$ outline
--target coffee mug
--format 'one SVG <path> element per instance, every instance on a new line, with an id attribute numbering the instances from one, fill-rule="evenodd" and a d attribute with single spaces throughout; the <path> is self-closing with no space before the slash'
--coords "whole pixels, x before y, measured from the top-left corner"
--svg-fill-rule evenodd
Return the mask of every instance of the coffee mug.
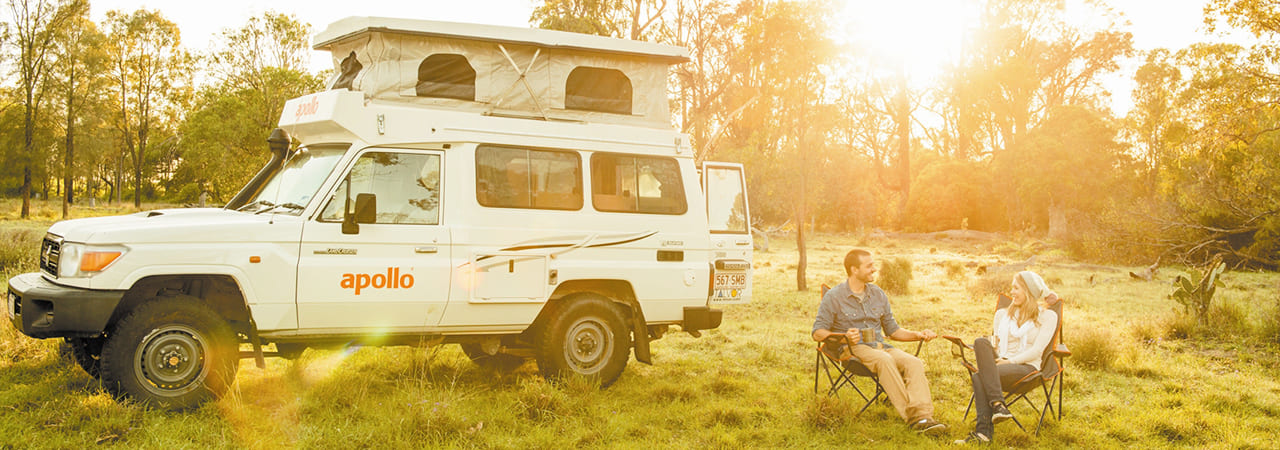
<path id="1" fill-rule="evenodd" d="M 875 328 L 860 328 L 858 330 L 860 334 L 861 343 L 874 347 L 877 346 L 875 342 L 876 336 Z"/>

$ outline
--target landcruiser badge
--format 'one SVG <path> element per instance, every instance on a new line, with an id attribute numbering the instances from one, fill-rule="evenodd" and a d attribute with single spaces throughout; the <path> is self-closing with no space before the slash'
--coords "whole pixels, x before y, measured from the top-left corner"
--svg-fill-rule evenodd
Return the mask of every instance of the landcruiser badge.
<path id="1" fill-rule="evenodd" d="M 354 295 L 360 295 L 362 289 L 370 288 L 379 289 L 405 289 L 412 288 L 414 284 L 414 277 L 410 274 L 400 274 L 400 268 L 387 268 L 386 273 L 372 274 L 344 274 L 339 286 L 344 289 L 354 289 Z"/>

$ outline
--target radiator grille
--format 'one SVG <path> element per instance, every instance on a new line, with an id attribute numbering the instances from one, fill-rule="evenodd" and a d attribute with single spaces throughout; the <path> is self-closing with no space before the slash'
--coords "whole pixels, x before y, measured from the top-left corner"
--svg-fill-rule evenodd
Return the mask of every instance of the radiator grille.
<path id="1" fill-rule="evenodd" d="M 50 236 L 46 236 L 43 240 L 40 255 L 40 267 L 43 272 L 57 278 L 58 273 L 61 249 L 61 242 Z"/>

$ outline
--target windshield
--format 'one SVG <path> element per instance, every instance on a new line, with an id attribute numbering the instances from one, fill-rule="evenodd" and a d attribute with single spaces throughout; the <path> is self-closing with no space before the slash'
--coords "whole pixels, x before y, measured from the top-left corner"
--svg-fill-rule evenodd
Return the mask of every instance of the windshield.
<path id="1" fill-rule="evenodd" d="M 239 209 L 247 212 L 258 213 L 274 210 L 273 212 L 294 215 L 300 214 L 349 147 L 345 145 L 327 145 L 301 148 L 285 163 L 284 168 L 271 178 L 252 201 Z"/>

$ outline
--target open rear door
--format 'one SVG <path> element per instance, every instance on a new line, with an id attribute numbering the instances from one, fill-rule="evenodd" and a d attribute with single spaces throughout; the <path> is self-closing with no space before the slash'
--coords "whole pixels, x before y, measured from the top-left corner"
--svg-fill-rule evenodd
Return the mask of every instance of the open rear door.
<path id="1" fill-rule="evenodd" d="M 709 306 L 750 302 L 753 242 L 744 172 L 741 164 L 713 162 L 703 162 L 702 179 L 706 202 L 706 210 L 711 238 L 712 284 L 708 299 Z"/>

